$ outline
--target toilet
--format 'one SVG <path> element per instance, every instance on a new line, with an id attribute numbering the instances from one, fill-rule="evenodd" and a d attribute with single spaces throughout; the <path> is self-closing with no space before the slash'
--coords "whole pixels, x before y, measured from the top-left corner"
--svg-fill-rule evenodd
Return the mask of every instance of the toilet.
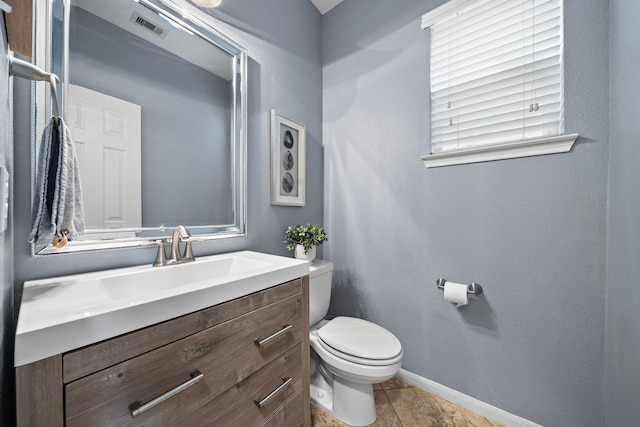
<path id="1" fill-rule="evenodd" d="M 331 319 L 324 319 L 328 311 L 330 300 L 333 263 L 316 259 L 310 266 L 309 297 L 310 317 L 311 371 L 311 398 L 314 403 L 344 423 L 356 426 L 363 426 L 373 423 L 377 417 L 372 384 L 385 381 L 393 377 L 401 367 L 402 347 L 398 339 L 390 332 L 380 326 L 368 321 L 356 318 L 342 316 Z"/>

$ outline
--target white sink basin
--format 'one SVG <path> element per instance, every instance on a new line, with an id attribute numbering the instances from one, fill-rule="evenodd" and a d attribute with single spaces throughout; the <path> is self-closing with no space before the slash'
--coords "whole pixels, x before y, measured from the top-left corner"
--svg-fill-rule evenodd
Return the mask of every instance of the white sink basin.
<path id="1" fill-rule="evenodd" d="M 25 282 L 16 333 L 14 366 L 23 365 L 193 312 L 271 287 L 309 274 L 309 263 L 291 258 L 248 251 L 200 257 L 195 262 L 159 267 L 148 265 L 36 280 Z"/>
<path id="2" fill-rule="evenodd" d="M 146 270 L 126 273 L 103 277 L 99 279 L 100 285 L 109 297 L 114 300 L 136 297 L 151 293 L 157 293 L 203 282 L 211 282 L 221 278 L 230 279 L 237 276 L 252 272 L 258 269 L 271 267 L 271 263 L 236 255 L 225 258 L 210 258 L 182 264 L 151 268 Z"/>

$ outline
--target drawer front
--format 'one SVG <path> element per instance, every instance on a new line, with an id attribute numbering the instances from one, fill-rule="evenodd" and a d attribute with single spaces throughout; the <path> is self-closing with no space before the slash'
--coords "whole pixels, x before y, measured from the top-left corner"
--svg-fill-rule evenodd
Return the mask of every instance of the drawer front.
<path id="1" fill-rule="evenodd" d="M 112 425 L 123 426 L 178 425 L 180 420 L 199 409 L 270 362 L 277 359 L 286 351 L 302 341 L 308 327 L 302 323 L 303 310 L 302 296 L 298 294 L 284 299 L 173 343 L 70 383 L 66 385 L 66 426 L 93 426 Z M 131 416 L 130 406 L 137 402 L 143 405 L 190 381 L 197 370 L 203 374 L 202 379 L 135 418 Z M 264 339 L 282 330 L 284 325 L 292 325 L 289 329 L 260 346 L 255 343 L 255 339 Z"/>
<path id="2" fill-rule="evenodd" d="M 185 424 L 191 426 L 242 427 L 260 426 L 286 406 L 293 417 L 292 422 L 280 423 L 277 427 L 294 426 L 300 425 L 293 420 L 302 418 L 303 408 L 302 403 L 292 407 L 287 405 L 297 396 L 302 394 L 303 380 L 302 344 L 298 344 L 287 352 L 247 378 L 228 390 L 208 405 L 201 408 L 194 414 L 184 418 Z M 263 402 L 260 407 L 257 402 Z"/>
<path id="3" fill-rule="evenodd" d="M 304 391 L 300 391 L 264 423 L 260 427 L 301 427 L 305 425 L 304 419 L 305 415 L 304 406 Z"/>

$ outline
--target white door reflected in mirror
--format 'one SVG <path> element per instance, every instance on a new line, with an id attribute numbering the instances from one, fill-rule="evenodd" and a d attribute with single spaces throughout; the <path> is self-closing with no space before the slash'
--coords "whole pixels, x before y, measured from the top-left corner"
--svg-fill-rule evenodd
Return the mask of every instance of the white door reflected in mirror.
<path id="1" fill-rule="evenodd" d="M 76 148 L 83 190 L 86 229 L 138 228 L 142 226 L 141 185 L 141 106 L 76 85 L 68 84 L 70 121 L 69 125 Z M 133 237 L 135 232 L 123 232 L 119 237 Z"/>

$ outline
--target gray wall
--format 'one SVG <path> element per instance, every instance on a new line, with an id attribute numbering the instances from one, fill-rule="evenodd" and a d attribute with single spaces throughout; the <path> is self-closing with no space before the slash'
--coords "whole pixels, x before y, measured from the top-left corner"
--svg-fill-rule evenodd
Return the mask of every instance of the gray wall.
<path id="1" fill-rule="evenodd" d="M 335 263 L 332 314 L 355 314 L 374 321 L 395 333 L 404 345 L 403 368 L 502 409 L 546 426 L 601 426 L 604 421 L 604 294 L 606 251 L 606 207 L 608 140 L 608 2 L 597 0 L 565 0 L 565 69 L 566 133 L 577 132 L 581 135 L 571 153 L 432 169 L 425 169 L 419 157 L 428 153 L 428 34 L 420 29 L 420 16 L 444 1 L 428 0 L 347 0 L 323 17 L 323 139 L 325 151 L 325 224 L 329 238 L 324 254 Z M 486 292 L 459 310 L 445 301 L 434 283 L 439 276 L 458 282 L 480 282 Z"/>
<path id="2" fill-rule="evenodd" d="M 73 7 L 71 13 L 69 75 L 70 82 L 140 105 L 142 128 L 141 138 L 142 152 L 141 172 L 142 180 L 142 224 L 146 227 L 160 226 L 223 224 L 233 222 L 232 197 L 230 189 L 229 145 L 231 96 L 230 83 L 78 7 Z"/>
<path id="3" fill-rule="evenodd" d="M 635 0 L 616 0 L 610 2 L 610 72 L 611 76 L 609 193 L 607 302 L 606 357 L 606 425 L 611 427 L 637 425 L 640 415 L 639 397 L 640 393 L 640 317 L 638 310 L 640 303 L 640 220 L 640 174 L 638 166 L 640 162 L 640 147 L 637 142 L 640 131 L 637 102 L 640 97 L 640 33 L 638 29 L 637 20 L 640 15 L 640 4 Z"/>
<path id="4" fill-rule="evenodd" d="M 14 418 L 14 401 L 13 350 L 14 323 L 13 318 L 14 297 L 12 258 L 12 238 L 10 222 L 6 232 L 0 233 L 0 329 L 1 333 L 0 338 L 0 423 L 10 425 Z M 0 165 L 6 168 L 11 174 L 13 167 L 13 145 L 12 100 L 10 95 L 12 91 L 11 80 L 8 75 L 8 61 L 6 60 L 8 49 L 4 18 L 0 13 Z M 8 220 L 11 221 L 11 213 Z M 12 184 L 10 180 L 10 189 Z"/>

